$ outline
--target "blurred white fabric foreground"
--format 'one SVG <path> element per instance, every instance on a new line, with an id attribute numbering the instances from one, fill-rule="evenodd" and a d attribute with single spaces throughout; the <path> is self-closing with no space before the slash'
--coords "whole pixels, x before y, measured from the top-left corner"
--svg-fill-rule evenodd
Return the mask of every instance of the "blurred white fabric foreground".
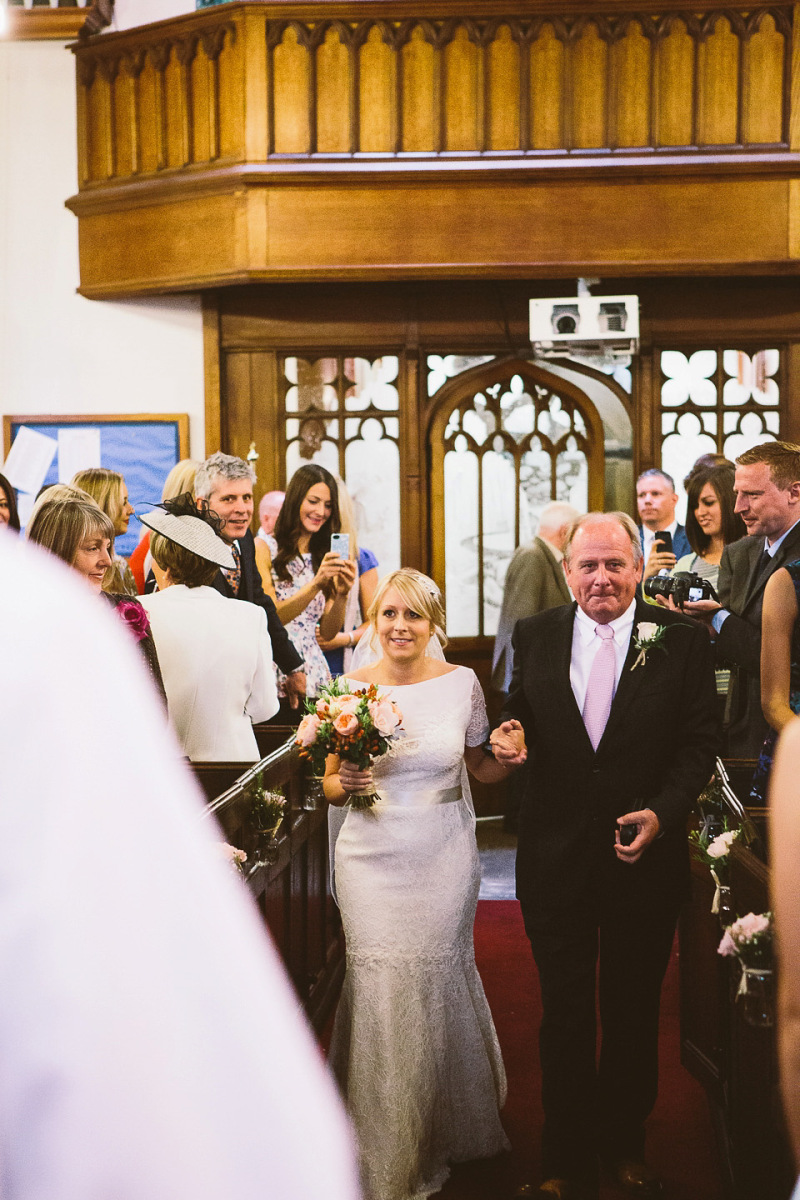
<path id="1" fill-rule="evenodd" d="M 358 1189 L 347 1121 L 282 970 L 243 888 L 219 854 L 217 828 L 201 819 L 202 803 L 168 736 L 132 639 L 113 612 L 69 570 L 3 530 L 0 534 L 0 1001 L 0 1198 L 6 1200 L 295 1200 L 356 1200 Z"/>

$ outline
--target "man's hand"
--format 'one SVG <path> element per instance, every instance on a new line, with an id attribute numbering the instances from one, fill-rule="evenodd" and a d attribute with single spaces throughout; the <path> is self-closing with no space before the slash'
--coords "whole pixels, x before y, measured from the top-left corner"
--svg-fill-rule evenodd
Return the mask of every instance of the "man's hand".
<path id="1" fill-rule="evenodd" d="M 634 863 L 640 858 L 648 845 L 658 837 L 660 830 L 660 822 L 655 813 L 650 809 L 645 809 L 640 811 L 632 812 L 618 818 L 618 825 L 633 825 L 638 826 L 638 832 L 634 841 L 628 846 L 620 845 L 620 839 L 619 830 L 616 831 L 615 853 L 621 862 Z"/>
<path id="2" fill-rule="evenodd" d="M 671 552 L 664 551 L 660 549 L 661 543 L 655 540 L 649 556 L 644 568 L 643 576 L 643 580 L 656 575 L 662 570 L 672 571 L 677 561 L 675 555 Z"/>
<path id="3" fill-rule="evenodd" d="M 292 709 L 298 709 L 301 701 L 305 696 L 306 692 L 306 677 L 305 672 L 301 669 L 299 669 L 284 677 L 284 683 L 286 694 Z"/>
<path id="4" fill-rule="evenodd" d="M 495 759 L 502 765 L 509 768 L 521 765 L 527 760 L 527 752 L 523 730 L 520 722 L 512 719 L 503 723 L 493 730 L 489 740 L 493 750 Z"/>

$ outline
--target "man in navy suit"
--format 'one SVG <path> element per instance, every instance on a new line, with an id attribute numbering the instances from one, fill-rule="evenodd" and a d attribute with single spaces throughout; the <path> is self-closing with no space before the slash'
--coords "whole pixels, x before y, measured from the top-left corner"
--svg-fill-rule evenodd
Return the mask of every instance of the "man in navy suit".
<path id="1" fill-rule="evenodd" d="M 515 628 L 513 677 L 501 724 L 491 735 L 490 750 L 509 768 L 525 761 L 522 730 L 530 759 L 519 822 L 517 893 L 539 974 L 543 1011 L 540 1040 L 544 1114 L 541 1190 L 517 1193 L 557 1200 L 597 1200 L 599 1160 L 605 1163 L 617 1183 L 634 1196 L 655 1196 L 661 1183 L 644 1159 L 645 1123 L 657 1095 L 659 998 L 680 907 L 690 888 L 686 817 L 713 771 L 718 735 L 712 648 L 702 625 L 635 598 L 643 560 L 636 527 L 627 515 L 591 513 L 574 523 L 564 548 L 564 567 L 576 604 L 554 608 L 519 622 Z M 596 987 L 598 978 L 602 1045 L 596 1065 Z"/>
<path id="2" fill-rule="evenodd" d="M 653 468 L 642 473 L 637 480 L 637 504 L 640 520 L 639 534 L 644 557 L 643 580 L 664 570 L 671 571 L 678 559 L 692 550 L 684 528 L 678 523 L 675 512 L 678 499 L 672 477 L 659 469 Z M 672 552 L 661 549 L 657 543 L 657 534 L 662 531 L 668 531 L 672 540 Z"/>
<path id="3" fill-rule="evenodd" d="M 254 540 L 250 528 L 254 510 L 253 486 L 255 474 L 251 466 L 240 458 L 218 452 L 206 460 L 198 469 L 195 482 L 196 498 L 206 500 L 209 507 L 222 521 L 220 536 L 231 545 L 238 560 L 238 570 L 232 574 L 219 571 L 211 585 L 223 595 L 259 605 L 266 614 L 274 661 L 286 676 L 285 684 L 291 707 L 298 707 L 306 686 L 303 660 L 293 645 L 279 617 L 273 600 L 264 591 L 256 563 Z"/>

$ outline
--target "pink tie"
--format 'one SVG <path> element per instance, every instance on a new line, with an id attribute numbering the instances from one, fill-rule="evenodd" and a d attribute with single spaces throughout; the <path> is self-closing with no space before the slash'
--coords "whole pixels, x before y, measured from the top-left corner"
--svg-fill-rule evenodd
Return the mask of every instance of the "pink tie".
<path id="1" fill-rule="evenodd" d="M 596 625 L 595 634 L 602 639 L 601 644 L 595 655 L 589 676 L 583 712 L 583 720 L 592 745 L 595 750 L 600 742 L 608 719 L 614 694 L 616 669 L 614 642 L 614 632 L 609 625 Z"/>

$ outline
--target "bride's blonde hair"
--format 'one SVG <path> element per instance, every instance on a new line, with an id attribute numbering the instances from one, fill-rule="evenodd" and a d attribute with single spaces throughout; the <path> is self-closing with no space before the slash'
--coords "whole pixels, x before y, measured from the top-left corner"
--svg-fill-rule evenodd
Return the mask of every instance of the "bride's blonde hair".
<path id="1" fill-rule="evenodd" d="M 395 588 L 408 606 L 428 620 L 443 649 L 448 644 L 445 629 L 445 614 L 440 592 L 438 586 L 427 576 L 412 568 L 400 568 L 383 577 L 380 581 L 366 617 L 374 629 L 377 627 L 377 618 L 386 592 L 391 588 Z"/>

